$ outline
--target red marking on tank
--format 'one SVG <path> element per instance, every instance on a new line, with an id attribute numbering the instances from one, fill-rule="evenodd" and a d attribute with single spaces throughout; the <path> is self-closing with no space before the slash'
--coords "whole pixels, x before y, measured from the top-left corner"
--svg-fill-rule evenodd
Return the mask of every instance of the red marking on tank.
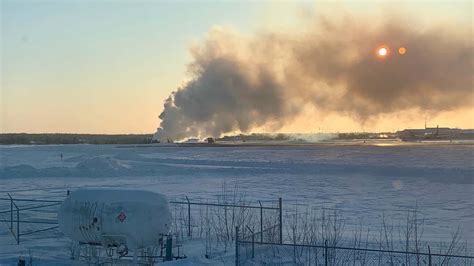
<path id="1" fill-rule="evenodd" d="M 120 222 L 123 222 L 126 218 L 126 216 L 124 212 L 122 210 L 117 217 Z"/>

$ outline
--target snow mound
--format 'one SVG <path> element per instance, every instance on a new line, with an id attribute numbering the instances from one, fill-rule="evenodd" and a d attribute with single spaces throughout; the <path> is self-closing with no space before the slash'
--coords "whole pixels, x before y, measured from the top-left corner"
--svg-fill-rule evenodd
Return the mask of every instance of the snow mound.
<path id="1" fill-rule="evenodd" d="M 9 167 L 3 168 L 5 169 L 0 169 L 0 177 L 15 177 L 32 176 L 36 176 L 37 170 L 37 169 L 30 165 L 21 164 L 16 166 Z"/>
<path id="2" fill-rule="evenodd" d="M 81 171 L 82 172 L 97 172 L 101 173 L 108 172 L 114 172 L 123 170 L 127 169 L 127 167 L 121 163 L 109 157 L 96 157 L 88 159 L 87 159 L 81 162 L 75 167 L 76 169 Z"/>
<path id="3" fill-rule="evenodd" d="M 30 165 L 23 164 L 15 166 L 8 167 L 1 169 L 0 167 L 0 178 L 17 178 L 40 177 L 65 177 L 76 176 L 97 177 L 108 176 L 127 175 L 133 172 L 132 166 L 123 161 L 114 159 L 109 157 L 92 157 L 79 162 L 75 167 L 58 167 L 36 168 Z"/>

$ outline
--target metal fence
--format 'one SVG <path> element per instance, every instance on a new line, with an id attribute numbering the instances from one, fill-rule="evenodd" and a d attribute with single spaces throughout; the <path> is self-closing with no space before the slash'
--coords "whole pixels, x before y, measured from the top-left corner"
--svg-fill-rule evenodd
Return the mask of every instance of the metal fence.
<path id="1" fill-rule="evenodd" d="M 322 265 L 326 266 L 331 265 L 431 265 L 474 265 L 474 257 L 470 256 L 431 253 L 430 248 L 425 252 L 413 252 L 385 250 L 331 246 L 327 245 L 327 241 L 322 245 L 311 245 L 269 242 L 258 241 L 254 235 L 246 236 L 241 234 L 246 231 L 236 227 L 235 255 L 235 265 L 253 265 L 257 264 L 274 265 Z"/>
<path id="2" fill-rule="evenodd" d="M 202 237 L 203 228 L 201 228 L 204 224 L 208 226 L 208 223 L 203 223 L 205 216 L 209 214 L 209 209 L 211 209 L 211 215 L 217 217 L 222 216 L 221 222 L 224 223 L 224 230 L 232 231 L 231 237 L 234 237 L 234 229 L 236 225 L 243 226 L 247 228 L 258 228 L 260 240 L 263 241 L 266 232 L 273 230 L 277 230 L 278 238 L 281 244 L 283 237 L 283 226 L 282 199 L 279 197 L 277 206 L 264 206 L 261 201 L 258 201 L 258 206 L 243 202 L 239 203 L 233 202 L 229 203 L 225 202 L 216 203 L 212 202 L 191 202 L 187 196 L 184 201 L 170 201 L 170 204 L 177 205 L 172 210 L 173 212 L 175 231 L 180 232 L 185 232 L 188 238 L 193 238 L 193 233 L 197 233 L 197 237 Z M 240 213 L 247 216 L 243 219 L 240 217 L 236 218 Z"/>
<path id="3" fill-rule="evenodd" d="M 274 238 L 268 238 L 265 234 L 266 232 L 278 230 L 279 239 L 282 239 L 282 198 L 278 199 L 277 203 L 271 206 L 258 201 L 258 205 L 246 201 L 214 202 L 208 202 L 192 201 L 187 196 L 182 200 L 170 201 L 171 208 L 173 213 L 174 224 L 173 233 L 180 234 L 188 238 L 194 237 L 199 238 L 205 237 L 205 226 L 209 227 L 209 218 L 214 219 L 213 223 L 220 222 L 215 227 L 220 227 L 230 236 L 227 240 L 233 242 L 234 231 L 235 225 L 244 226 L 251 228 L 259 228 L 261 233 L 260 240 L 274 241 Z M 8 197 L 0 198 L 0 222 L 4 223 L 11 232 L 17 243 L 20 244 L 20 237 L 58 228 L 57 212 L 62 200 L 49 200 L 37 199 L 15 198 L 8 193 Z"/>
<path id="4" fill-rule="evenodd" d="M 17 243 L 19 246 L 21 237 L 27 235 L 50 230 L 58 228 L 57 213 L 58 207 L 62 201 L 52 200 L 26 199 L 14 198 L 8 193 L 8 198 L 0 198 L 1 204 L 0 206 L 8 206 L 11 208 L 0 211 L 0 221 L 6 223 Z M 33 227 L 28 225 L 36 225 Z"/>
<path id="5" fill-rule="evenodd" d="M 234 201 L 230 202 L 206 202 L 192 201 L 186 196 L 184 200 L 170 201 L 173 213 L 175 232 L 181 232 L 185 238 L 206 238 L 206 244 L 215 249 L 216 245 L 209 244 L 210 241 L 219 241 L 220 235 L 227 251 L 229 243 L 235 243 L 235 265 L 267 264 L 272 265 L 436 265 L 474 265 L 474 257 L 470 256 L 432 253 L 429 248 L 424 252 L 414 252 L 334 246 L 329 246 L 327 242 L 322 245 L 309 245 L 283 242 L 282 198 L 272 205 L 265 205 L 258 201 L 258 205 L 245 202 Z M 13 198 L 9 193 L 7 198 L 0 198 L 0 206 L 5 207 L 0 212 L 0 221 L 6 224 L 19 245 L 23 236 L 58 228 L 57 213 L 61 200 L 52 200 Z M 213 223 L 215 234 L 210 237 L 209 229 Z M 208 252 L 206 247 L 206 257 Z"/>

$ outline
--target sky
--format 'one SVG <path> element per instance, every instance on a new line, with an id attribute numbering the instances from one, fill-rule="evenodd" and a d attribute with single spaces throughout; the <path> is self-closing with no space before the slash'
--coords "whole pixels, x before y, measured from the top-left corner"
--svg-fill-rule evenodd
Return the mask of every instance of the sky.
<path id="1" fill-rule="evenodd" d="M 320 2 L 306 1 L 137 1 L 11 1 L 1 0 L 1 55 L 0 128 L 2 133 L 12 132 L 105 133 L 154 133 L 160 124 L 159 116 L 163 109 L 163 104 L 169 95 L 189 79 L 188 65 L 194 60 L 189 48 L 205 40 L 214 27 L 225 27 L 249 37 L 264 32 L 289 32 L 306 27 L 301 17 L 313 12 L 323 10 L 336 17 L 341 10 L 352 13 L 376 13 L 382 10 L 392 9 L 416 16 L 421 24 L 442 23 L 446 21 L 458 26 L 472 25 L 472 5 L 470 1 L 446 1 L 442 2 L 424 1 L 405 2 L 359 1 Z M 471 106 L 460 110 L 454 110 L 433 115 L 429 114 L 397 113 L 396 117 L 382 118 L 371 124 L 362 124 L 350 118 L 335 114 L 314 116 L 310 111 L 277 129 L 282 132 L 357 131 L 371 131 L 394 130 L 406 127 L 423 126 L 426 115 L 429 123 L 457 127 L 474 127 L 474 113 Z M 267 131 L 274 129 L 264 126 L 257 127 L 254 131 Z"/>

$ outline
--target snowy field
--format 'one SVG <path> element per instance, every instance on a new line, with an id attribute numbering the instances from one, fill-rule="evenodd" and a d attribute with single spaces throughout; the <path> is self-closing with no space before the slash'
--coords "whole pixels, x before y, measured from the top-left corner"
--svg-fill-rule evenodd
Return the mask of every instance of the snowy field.
<path id="1" fill-rule="evenodd" d="M 417 208 L 424 219 L 423 238 L 436 246 L 437 242 L 449 239 L 459 225 L 463 239 L 471 251 L 474 241 L 474 145 L 462 144 L 345 143 L 334 144 L 280 146 L 186 147 L 170 146 L 76 145 L 27 146 L 0 146 L 0 197 L 7 197 L 7 192 L 18 198 L 63 199 L 67 191 L 82 187 L 110 187 L 148 190 L 165 194 L 171 199 L 177 199 L 187 196 L 191 199 L 213 199 L 222 189 L 223 182 L 232 186 L 236 183 L 240 192 L 244 192 L 249 200 L 275 200 L 282 196 L 284 211 L 291 210 L 297 204 L 318 208 L 339 209 L 346 221 L 346 229 L 349 233 L 352 227 L 362 224 L 369 227 L 377 228 L 381 226 L 381 217 L 385 216 L 392 224 L 402 224 L 408 209 Z M 14 263 L 19 255 L 27 256 L 30 249 L 37 261 L 67 261 L 69 242 L 57 230 L 23 237 L 21 246 L 17 246 L 5 223 L 0 226 L 0 263 Z M 9 203 L 5 201 L 0 210 L 9 210 Z"/>

